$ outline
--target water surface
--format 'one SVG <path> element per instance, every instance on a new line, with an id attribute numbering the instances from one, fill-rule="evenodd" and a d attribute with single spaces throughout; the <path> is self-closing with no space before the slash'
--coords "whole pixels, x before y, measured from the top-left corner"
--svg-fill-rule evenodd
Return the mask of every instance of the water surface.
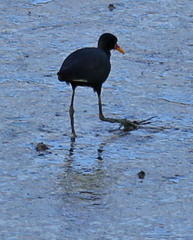
<path id="1" fill-rule="evenodd" d="M 193 151 L 192 145 L 193 133 L 192 127 L 193 105 L 192 95 L 193 85 L 192 65 L 193 61 L 193 42 L 192 38 L 193 16 L 190 1 L 155 1 L 143 0 L 114 2 L 116 8 L 111 12 L 108 8 L 109 1 L 42 1 L 4 1 L 0 6 L 2 22 L 0 27 L 1 53 L 0 101 L 1 119 L 1 156 L 0 207 L 1 205 L 0 236 L 2 240 L 21 239 L 80 239 L 108 240 L 147 239 L 193 239 L 192 223 L 193 219 L 192 191 Z M 78 137 L 74 143 L 70 142 L 70 124 L 68 111 L 71 94 L 71 87 L 57 81 L 56 74 L 64 58 L 75 49 L 88 46 L 96 46 L 98 38 L 103 32 L 111 32 L 118 37 L 119 43 L 126 53 L 124 56 L 116 52 L 112 52 L 112 71 L 103 88 L 102 96 L 104 105 L 104 113 L 108 116 L 142 120 L 153 116 L 157 116 L 147 128 L 129 132 L 119 131 L 119 125 L 101 122 L 98 118 L 97 97 L 90 88 L 77 88 L 75 100 L 75 124 Z M 45 143 L 50 148 L 44 152 L 36 152 L 36 145 L 41 142 Z M 139 179 L 137 174 L 141 171 L 145 171 L 145 179 Z"/>

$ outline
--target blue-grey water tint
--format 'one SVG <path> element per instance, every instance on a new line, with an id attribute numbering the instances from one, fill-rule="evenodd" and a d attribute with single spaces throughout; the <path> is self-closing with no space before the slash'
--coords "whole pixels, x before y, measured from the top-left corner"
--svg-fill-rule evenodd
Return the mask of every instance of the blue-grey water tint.
<path id="1" fill-rule="evenodd" d="M 114 2 L 116 8 L 110 12 L 107 5 L 112 2 L 99 0 L 93 1 L 29 1 L 8 1 L 1 2 L 0 49 L 1 53 L 0 66 L 1 155 L 0 204 L 1 209 L 0 228 L 0 239 L 5 240 L 38 240 L 70 239 L 87 240 L 169 239 L 176 240 L 182 239 L 193 240 L 192 224 L 193 220 L 193 186 L 193 129 L 193 100 L 192 96 L 193 86 L 193 18 L 191 1 L 156 1 L 142 0 Z M 97 96 L 89 88 L 78 88 L 75 97 L 75 124 L 78 137 L 75 142 L 70 142 L 70 124 L 68 111 L 71 95 L 71 87 L 58 81 L 56 74 L 66 56 L 78 48 L 97 45 L 98 36 L 105 32 L 111 32 L 118 37 L 120 46 L 126 51 L 125 55 L 112 51 L 112 72 L 103 87 L 102 96 L 104 107 L 104 113 L 108 116 L 142 120 L 153 116 L 157 116 L 147 128 L 128 133 L 119 130 L 119 125 L 101 122 L 98 118 Z M 50 148 L 44 152 L 36 152 L 36 145 L 42 142 Z M 137 174 L 141 171 L 145 171 L 145 178 L 140 180 Z"/>

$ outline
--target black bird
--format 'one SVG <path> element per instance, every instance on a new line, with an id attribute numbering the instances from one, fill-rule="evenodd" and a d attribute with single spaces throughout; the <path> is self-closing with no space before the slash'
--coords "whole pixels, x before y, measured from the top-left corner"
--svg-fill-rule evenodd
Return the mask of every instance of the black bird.
<path id="1" fill-rule="evenodd" d="M 74 111 L 73 104 L 74 100 L 75 90 L 77 86 L 83 86 L 92 87 L 98 95 L 99 112 L 99 116 L 100 120 L 105 120 L 102 109 L 101 92 L 102 85 L 108 77 L 111 68 L 110 59 L 111 54 L 110 51 L 114 49 L 124 54 L 123 50 L 117 43 L 117 37 L 109 33 L 105 33 L 100 36 L 98 43 L 98 48 L 83 48 L 76 51 L 70 54 L 64 61 L 58 73 L 57 73 L 59 81 L 64 81 L 68 84 L 70 83 L 72 87 L 73 92 L 72 93 L 71 103 L 69 111 L 71 120 L 72 138 L 76 137 L 74 125 Z"/>

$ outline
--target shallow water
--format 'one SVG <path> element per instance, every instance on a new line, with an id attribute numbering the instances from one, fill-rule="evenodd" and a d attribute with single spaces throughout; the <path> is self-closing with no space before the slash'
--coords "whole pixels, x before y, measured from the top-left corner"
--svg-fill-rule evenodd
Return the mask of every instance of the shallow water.
<path id="1" fill-rule="evenodd" d="M 0 36 L 1 46 L 0 83 L 1 139 L 0 204 L 1 208 L 0 235 L 1 240 L 24 239 L 80 239 L 108 240 L 147 239 L 193 239 L 192 223 L 193 219 L 192 191 L 193 151 L 192 143 L 193 135 L 192 123 L 193 109 L 192 91 L 193 87 L 193 42 L 192 33 L 193 23 L 192 6 L 189 1 L 154 1 L 144 0 L 114 2 L 116 8 L 111 12 L 108 8 L 109 1 L 42 1 L 4 1 L 0 6 L 1 14 Z M 97 97 L 90 88 L 77 88 L 75 100 L 75 124 L 78 137 L 75 142 L 70 142 L 70 125 L 68 111 L 71 94 L 71 87 L 57 81 L 56 74 L 64 58 L 75 49 L 87 46 L 96 46 L 98 37 L 102 32 L 111 32 L 117 35 L 121 47 L 125 50 L 126 54 L 122 55 L 117 52 L 112 52 L 112 71 L 103 88 L 104 113 L 108 116 L 142 120 L 157 115 L 146 128 L 130 132 L 124 132 L 118 129 L 119 125 L 99 121 L 98 116 Z M 50 148 L 44 152 L 36 152 L 36 145 L 41 142 L 45 143 Z M 140 180 L 137 174 L 141 171 L 145 171 L 145 178 Z"/>

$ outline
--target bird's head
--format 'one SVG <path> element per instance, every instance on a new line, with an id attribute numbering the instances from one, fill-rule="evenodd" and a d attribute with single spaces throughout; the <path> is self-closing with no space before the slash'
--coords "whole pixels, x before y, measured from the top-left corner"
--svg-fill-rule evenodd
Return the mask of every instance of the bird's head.
<path id="1" fill-rule="evenodd" d="M 117 44 L 117 37 L 110 33 L 105 33 L 101 35 L 98 42 L 98 48 L 103 49 L 105 51 L 116 50 L 122 53 L 123 54 L 125 54 L 124 50 Z"/>

